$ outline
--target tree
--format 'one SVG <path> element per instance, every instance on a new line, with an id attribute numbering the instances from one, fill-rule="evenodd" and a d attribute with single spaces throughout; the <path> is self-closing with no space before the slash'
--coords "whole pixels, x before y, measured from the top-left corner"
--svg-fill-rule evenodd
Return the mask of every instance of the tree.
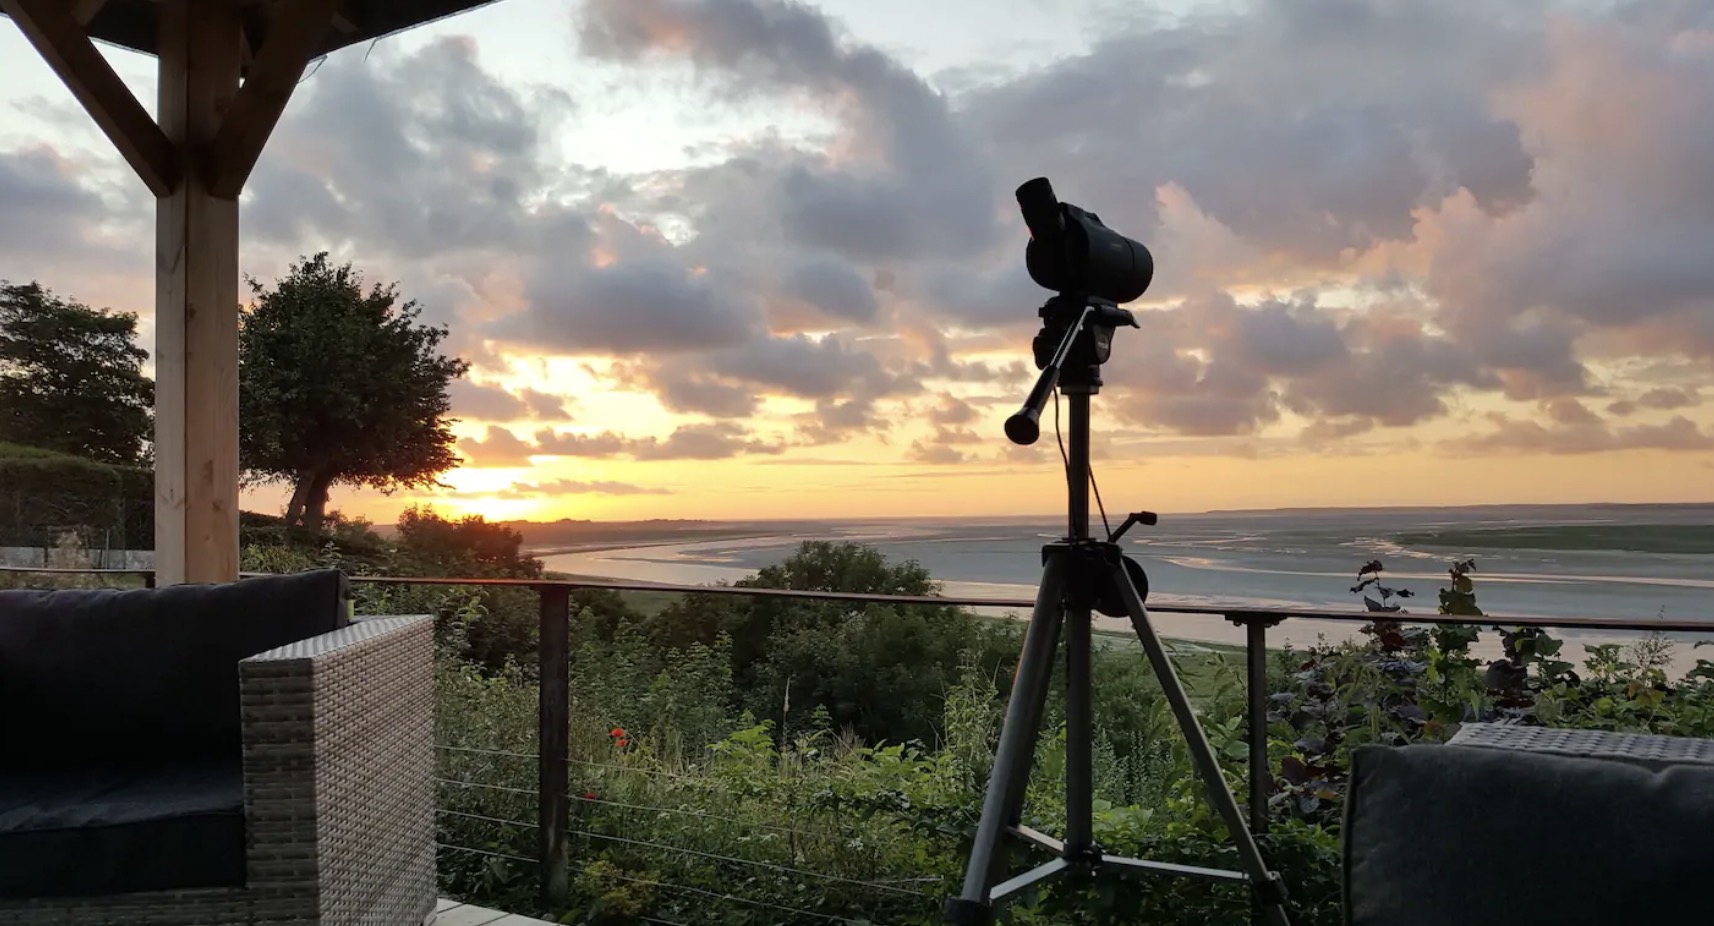
<path id="1" fill-rule="evenodd" d="M 758 596 L 722 615 L 722 630 L 730 640 L 735 680 L 744 696 L 744 706 L 759 717 L 779 718 L 782 731 L 791 732 L 822 707 L 837 727 L 848 727 L 870 741 L 932 740 L 945 690 L 951 686 L 961 654 L 978 639 L 977 619 L 953 606 L 931 605 L 861 604 L 838 600 L 817 602 Z M 891 564 L 877 549 L 853 542 L 806 541 L 788 558 L 736 583 L 738 587 L 930 597 L 940 588 L 927 570 L 914 560 Z"/>
<path id="2" fill-rule="evenodd" d="M 137 315 L 95 309 L 56 296 L 36 283 L 14 284 L 0 280 L 0 441 L 54 450 L 109 464 L 146 464 L 154 385 L 141 371 L 148 353 L 137 345 Z"/>
<path id="3" fill-rule="evenodd" d="M 333 266 L 324 252 L 296 263 L 271 291 L 248 279 L 254 301 L 242 314 L 240 345 L 240 411 L 241 465 L 252 481 L 288 481 L 295 487 L 286 514 L 287 523 L 320 530 L 330 489 L 338 483 L 386 490 L 438 485 L 437 476 L 459 463 L 450 426 L 448 386 L 469 369 L 466 361 L 442 356 L 437 349 L 448 330 L 417 323 L 421 310 L 414 300 L 400 304 L 396 284 L 363 289 L 361 276 L 349 264 Z"/>
<path id="4" fill-rule="evenodd" d="M 430 507 L 412 506 L 400 515 L 397 525 L 400 553 L 415 562 L 415 571 L 423 575 L 472 577 L 539 578 L 542 573 L 542 562 L 522 550 L 523 536 L 507 524 L 487 521 L 482 515 L 467 515 L 457 520 L 446 519 Z"/>

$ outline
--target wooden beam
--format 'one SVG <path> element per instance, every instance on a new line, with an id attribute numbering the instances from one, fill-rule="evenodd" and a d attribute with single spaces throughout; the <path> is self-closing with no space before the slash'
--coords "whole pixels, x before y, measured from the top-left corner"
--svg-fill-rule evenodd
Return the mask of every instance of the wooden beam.
<path id="1" fill-rule="evenodd" d="M 170 195 L 178 184 L 179 160 L 173 145 L 97 50 L 76 17 L 87 8 L 81 4 L 75 8 L 60 0 L 0 0 L 0 5 L 99 126 L 156 197 Z"/>
<path id="2" fill-rule="evenodd" d="M 107 0 L 74 0 L 72 7 L 72 14 L 74 19 L 80 26 L 87 27 L 106 4 Z"/>
<path id="3" fill-rule="evenodd" d="M 155 550 L 157 580 L 163 584 L 236 581 L 238 573 L 238 438 L 239 210 L 236 198 L 213 196 L 199 171 L 190 171 L 173 194 L 157 200 L 156 383 L 155 429 L 156 525 Z M 161 129 L 183 151 L 201 150 L 214 139 L 239 89 L 240 25 L 235 8 L 225 0 L 167 0 L 160 4 L 159 49 Z"/>
<path id="4" fill-rule="evenodd" d="M 333 14 L 332 23 L 337 30 L 348 35 L 357 31 L 357 25 L 348 8 L 342 8 Z"/>
<path id="5" fill-rule="evenodd" d="M 243 84 L 214 141 L 207 163 L 209 192 L 216 197 L 236 198 L 241 192 L 306 67 L 310 57 L 330 24 L 339 0 L 292 0 L 275 16 L 268 33 Z"/>

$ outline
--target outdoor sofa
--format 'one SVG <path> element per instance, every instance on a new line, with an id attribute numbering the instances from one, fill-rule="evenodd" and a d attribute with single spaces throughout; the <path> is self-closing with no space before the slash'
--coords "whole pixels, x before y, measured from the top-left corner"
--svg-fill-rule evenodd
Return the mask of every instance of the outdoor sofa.
<path id="1" fill-rule="evenodd" d="M 430 921 L 435 904 L 431 617 L 349 618 L 343 575 L 329 570 L 221 584 L 130 590 L 0 591 L 0 923 L 20 926 L 281 924 L 405 926 Z"/>
<path id="2" fill-rule="evenodd" d="M 1714 742 L 1692 738 L 1544 728 L 1505 724 L 1467 724 L 1446 745 L 1364 746 L 1354 752 L 1344 829 L 1346 923 L 1350 926 L 1664 926 L 1714 922 Z"/>

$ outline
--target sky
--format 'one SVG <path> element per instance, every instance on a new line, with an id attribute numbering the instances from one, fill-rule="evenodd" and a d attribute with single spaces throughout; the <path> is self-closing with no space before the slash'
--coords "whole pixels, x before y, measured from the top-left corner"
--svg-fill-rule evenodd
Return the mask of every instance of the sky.
<path id="1" fill-rule="evenodd" d="M 1014 188 L 1035 176 L 1155 254 L 1154 284 L 1135 304 L 1140 327 L 1118 331 L 1094 414 L 1095 473 L 1112 510 L 1186 511 L 1286 506 L 1703 501 L 1714 499 L 1714 7 L 1701 0 L 1623 2 L 1316 0 L 1151 4 L 1077 0 L 836 0 L 505 0 L 327 58 L 308 69 L 241 201 L 241 269 L 265 284 L 322 249 L 416 301 L 473 369 L 451 392 L 463 463 L 432 493 L 334 490 L 333 507 L 382 522 L 412 503 L 496 518 L 800 518 L 1043 514 L 1063 510 L 1064 483 L 1048 413 L 1037 445 L 1011 446 L 1000 429 L 1034 380 L 1030 344 L 1046 297 L 1027 275 Z M 31 280 L 92 305 L 137 313 L 152 344 L 152 203 L 146 190 L 8 20 L 0 23 L 0 279 Z M 153 59 L 102 49 L 140 100 L 154 110 Z M 283 508 L 283 491 L 264 487 L 244 499 L 258 511 Z"/>

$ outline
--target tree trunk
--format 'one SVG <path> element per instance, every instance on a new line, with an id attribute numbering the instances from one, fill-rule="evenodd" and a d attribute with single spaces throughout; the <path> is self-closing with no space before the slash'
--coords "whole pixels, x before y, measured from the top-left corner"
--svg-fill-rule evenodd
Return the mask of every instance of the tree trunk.
<path id="1" fill-rule="evenodd" d="M 310 531 L 318 533 L 322 530 L 332 481 L 332 477 L 319 474 L 309 481 L 303 514 L 303 526 Z"/>
<path id="2" fill-rule="evenodd" d="M 285 514 L 286 523 L 290 526 L 301 526 L 311 485 L 315 477 L 314 472 L 310 470 L 304 470 L 299 472 L 294 484 L 294 491 Z"/>

